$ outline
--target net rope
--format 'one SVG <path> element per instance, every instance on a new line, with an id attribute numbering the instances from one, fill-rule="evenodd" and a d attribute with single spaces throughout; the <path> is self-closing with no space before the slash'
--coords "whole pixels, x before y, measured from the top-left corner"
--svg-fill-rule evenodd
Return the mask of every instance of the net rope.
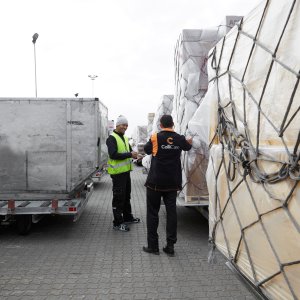
<path id="1" fill-rule="evenodd" d="M 215 49 L 211 54 L 211 67 L 216 71 L 216 76 L 210 80 L 218 86 L 220 78 L 228 75 L 228 82 L 230 98 L 225 107 L 221 105 L 220 93 L 218 96 L 218 127 L 210 146 L 217 141 L 222 147 L 222 157 L 218 167 L 214 169 L 215 177 L 217 183 L 221 168 L 225 169 L 228 197 L 222 209 L 216 185 L 215 190 L 216 199 L 211 199 L 214 203 L 215 210 L 221 212 L 214 225 L 211 236 L 211 241 L 215 248 L 216 227 L 220 225 L 224 238 L 227 252 L 232 263 L 236 264 L 242 243 L 245 247 L 255 285 L 260 290 L 267 296 L 270 297 L 265 287 L 275 276 L 282 275 L 294 300 L 298 298 L 286 273 L 286 268 L 292 265 L 300 264 L 300 260 L 292 261 L 285 263 L 280 260 L 280 256 L 262 219 L 265 216 L 277 210 L 284 210 L 299 234 L 300 230 L 299 220 L 296 220 L 289 210 L 289 203 L 295 189 L 299 187 L 300 175 L 300 166 L 299 162 L 300 156 L 299 146 L 300 142 L 300 130 L 292 150 L 288 146 L 285 138 L 285 134 L 292 122 L 299 113 L 300 106 L 291 114 L 291 105 L 297 105 L 295 97 L 299 85 L 300 71 L 296 72 L 276 57 L 277 52 L 285 33 L 295 6 L 296 0 L 292 3 L 286 20 L 274 51 L 267 49 L 257 38 L 262 26 L 270 1 L 266 2 L 256 33 L 254 37 L 243 31 L 243 20 L 239 23 L 237 35 L 226 72 L 219 74 L 220 64 L 226 37 L 223 40 L 218 63 Z M 270 75 L 276 63 L 295 76 L 295 84 L 290 96 L 286 110 L 279 127 L 272 121 L 263 110 L 264 95 L 269 83 Z M 278 265 L 278 271 L 259 281 L 254 263 L 252 259 L 245 233 L 250 228 L 259 223 Z M 261 93 L 258 99 L 253 96 L 244 81 L 251 58 L 256 48 L 260 48 L 272 58 L 266 76 Z M 283 161 L 276 159 L 270 154 L 263 152 L 260 147 L 261 121 L 263 116 L 280 138 L 289 161 Z M 256 221 L 244 227 L 240 219 L 235 202 L 232 197 L 242 182 L 246 186 L 257 215 Z M 251 39 L 253 43 L 241 80 L 231 72 L 230 68 L 235 51 L 237 42 L 240 36 Z M 237 249 L 233 255 L 229 244 L 229 239 L 223 222 L 225 213 L 229 204 L 232 206 L 241 234 Z M 279 206 L 263 213 L 260 213 L 256 204 L 253 193 L 249 185 L 250 181 L 261 185 L 271 200 L 278 201 Z M 252 105 L 257 108 L 258 120 L 256 132 L 256 145 L 251 140 L 246 118 L 247 112 L 246 100 L 252 101 Z M 276 184 L 287 179 L 292 180 L 294 186 L 283 201 L 268 189 L 268 185 Z M 233 84 L 242 86 L 243 92 L 243 105 L 244 113 L 241 120 L 232 97 Z M 274 162 L 281 165 L 276 172 L 266 173 L 260 166 L 260 161 Z M 237 121 L 243 122 L 243 132 L 238 129 Z M 231 183 L 235 180 L 237 175 L 241 178 L 233 188 Z M 231 117 L 226 114 L 230 109 Z"/>

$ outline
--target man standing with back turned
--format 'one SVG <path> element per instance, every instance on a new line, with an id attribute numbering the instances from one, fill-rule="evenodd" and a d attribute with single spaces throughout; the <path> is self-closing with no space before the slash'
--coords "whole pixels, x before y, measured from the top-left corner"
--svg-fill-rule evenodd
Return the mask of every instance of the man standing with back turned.
<path id="1" fill-rule="evenodd" d="M 158 215 L 162 197 L 165 204 L 167 216 L 166 233 L 166 237 L 167 243 L 163 250 L 168 256 L 174 256 L 174 245 L 177 240 L 177 218 L 176 203 L 177 191 L 182 190 L 182 175 L 180 158 L 182 150 L 187 151 L 191 149 L 192 139 L 187 139 L 182 135 L 177 134 L 173 129 L 174 124 L 171 115 L 163 115 L 160 120 L 161 132 L 153 134 L 150 139 L 145 145 L 144 149 L 147 154 L 152 154 L 151 166 L 149 172 L 145 185 L 147 188 L 147 237 L 148 247 L 143 247 L 143 251 L 158 255 L 159 253 L 159 246 L 157 230 L 159 221 Z"/>
<path id="2" fill-rule="evenodd" d="M 129 230 L 128 224 L 133 223 L 139 223 L 141 219 L 133 217 L 132 213 L 130 200 L 131 196 L 131 184 L 130 171 L 132 171 L 132 165 L 131 158 L 137 158 L 137 153 L 132 150 L 128 142 L 128 138 L 124 135 L 128 127 L 128 121 L 124 116 L 120 115 L 116 121 L 116 128 L 111 135 L 107 138 L 106 143 L 108 150 L 109 157 L 108 164 L 108 172 L 112 178 L 113 188 L 113 195 L 112 206 L 114 219 L 113 224 L 113 229 L 125 232 Z"/>

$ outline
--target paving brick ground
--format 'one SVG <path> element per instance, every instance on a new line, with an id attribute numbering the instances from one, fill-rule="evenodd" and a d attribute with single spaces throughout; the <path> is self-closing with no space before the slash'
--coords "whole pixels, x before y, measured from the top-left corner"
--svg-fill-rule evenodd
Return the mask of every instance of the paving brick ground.
<path id="1" fill-rule="evenodd" d="M 249 300 L 254 298 L 225 265 L 224 259 L 218 254 L 218 262 L 214 265 L 207 264 L 208 246 L 208 228 L 207 221 L 194 209 L 178 207 L 178 242 L 176 246 L 176 256 L 171 258 L 162 253 L 158 256 L 151 255 L 140 251 L 146 240 L 144 173 L 141 168 L 137 168 L 132 174 L 133 191 L 132 196 L 132 206 L 136 216 L 141 217 L 143 223 L 131 225 L 131 231 L 127 233 L 112 231 L 112 223 L 111 200 L 112 195 L 110 178 L 106 175 L 96 188 L 80 220 L 76 223 L 65 217 L 49 217 L 34 225 L 31 233 L 27 236 L 20 236 L 16 234 L 13 228 L 0 228 L 0 299 L 147 299 L 244 299 Z M 159 231 L 161 246 L 163 246 L 165 237 L 165 211 L 162 205 Z"/>

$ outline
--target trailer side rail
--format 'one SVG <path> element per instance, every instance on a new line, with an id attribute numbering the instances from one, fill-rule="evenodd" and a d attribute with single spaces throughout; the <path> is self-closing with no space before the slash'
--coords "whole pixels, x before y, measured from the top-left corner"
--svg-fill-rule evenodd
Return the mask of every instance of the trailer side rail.
<path id="1" fill-rule="evenodd" d="M 0 215 L 4 216 L 27 215 L 69 215 L 74 217 L 74 221 L 78 220 L 83 210 L 87 203 L 89 198 L 92 193 L 93 189 L 93 183 L 90 183 L 85 190 L 80 193 L 77 198 L 69 199 L 61 199 L 35 200 L 0 200 Z"/>

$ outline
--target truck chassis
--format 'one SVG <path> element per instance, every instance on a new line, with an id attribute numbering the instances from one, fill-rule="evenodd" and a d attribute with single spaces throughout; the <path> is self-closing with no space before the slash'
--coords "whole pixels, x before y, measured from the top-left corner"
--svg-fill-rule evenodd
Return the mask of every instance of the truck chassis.
<path id="1" fill-rule="evenodd" d="M 18 199 L 0 200 L 0 225 L 7 225 L 13 222 L 16 222 L 18 232 L 23 235 L 29 233 L 32 223 L 37 223 L 44 215 L 66 215 L 72 217 L 75 223 L 80 217 L 93 191 L 93 181 L 85 183 L 82 190 L 76 192 L 75 197 L 64 197 L 62 200 L 59 196 L 51 199 L 42 198 L 40 199 L 34 198 L 36 199 Z"/>

